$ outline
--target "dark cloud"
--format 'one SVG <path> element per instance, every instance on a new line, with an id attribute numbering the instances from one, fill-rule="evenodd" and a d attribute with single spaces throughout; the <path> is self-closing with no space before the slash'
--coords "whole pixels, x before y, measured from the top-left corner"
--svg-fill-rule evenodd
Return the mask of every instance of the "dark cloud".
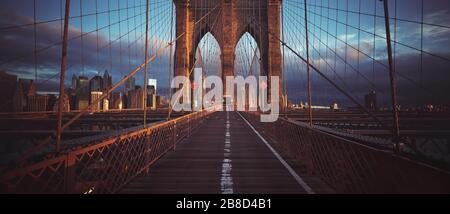
<path id="1" fill-rule="evenodd" d="M 396 62 L 399 103 L 402 105 L 421 105 L 424 103 L 429 103 L 450 104 L 450 88 L 448 84 L 450 83 L 450 62 L 436 57 L 424 54 L 421 67 L 421 58 L 419 54 L 404 54 L 396 57 Z M 373 65 L 372 61 L 365 61 L 360 64 L 360 72 L 370 80 L 374 84 L 375 88 L 359 74 L 348 68 L 345 73 L 342 68 L 338 70 L 337 75 L 330 70 L 326 71 L 324 67 L 320 70 L 324 73 L 345 90 L 349 92 L 362 103 L 365 94 L 374 89 L 378 92 L 380 104 L 386 106 L 390 106 L 390 93 L 389 74 L 386 67 L 378 64 Z M 336 101 L 347 106 L 352 106 L 353 104 L 339 92 L 321 77 L 313 72 L 313 100 L 316 104 L 327 105 Z M 291 66 L 286 69 L 291 70 L 287 80 L 289 98 L 296 102 L 307 100 L 306 76 L 305 67 Z M 448 59 L 450 55 L 449 53 L 440 53 L 438 55 Z M 375 72 L 372 71 L 375 67 Z"/>
<path id="2" fill-rule="evenodd" d="M 16 74 L 23 78 L 34 78 L 35 64 L 37 69 L 39 80 L 43 81 L 53 77 L 54 78 L 44 83 L 51 86 L 40 86 L 40 90 L 49 89 L 55 89 L 54 84 L 59 84 L 57 76 L 60 69 L 62 41 L 62 28 L 59 21 L 40 24 L 36 26 L 36 50 L 38 50 L 35 58 L 34 49 L 35 51 L 34 25 L 6 29 L 2 29 L 0 35 L 0 68 L 10 73 Z M 122 35 L 122 40 L 112 39 L 110 44 L 108 37 L 99 32 L 98 38 L 96 32 L 83 32 L 79 29 L 74 27 L 69 27 L 68 60 L 66 78 L 66 84 L 69 84 L 72 74 L 80 75 L 84 68 L 84 75 L 91 76 L 100 71 L 102 74 L 104 70 L 108 69 L 113 76 L 113 81 L 118 81 L 120 77 L 127 74 L 143 63 L 144 59 L 144 37 L 137 35 L 137 41 L 132 41 L 128 44 L 127 35 Z M 163 54 L 149 64 L 150 77 L 159 77 L 161 82 L 168 78 L 168 65 L 169 59 L 168 54 Z M 32 22 L 31 18 L 6 9 L 0 9 L 1 16 L 0 25 L 4 28 L 8 26 L 18 25 Z M 150 46 L 157 49 L 166 43 L 153 37 L 151 41 Z M 139 83 L 143 82 L 141 73 L 135 77 Z M 134 38 L 134 34 L 130 37 Z"/>
<path id="3" fill-rule="evenodd" d="M 100 33 L 98 39 L 95 32 L 81 32 L 79 28 L 71 27 L 69 33 L 69 54 L 66 84 L 70 84 L 70 79 L 73 74 L 79 75 L 84 68 L 85 74 L 91 76 L 98 72 L 107 69 L 112 73 L 115 82 L 141 64 L 144 59 L 143 37 L 133 43 L 128 43 L 126 35 L 120 42 L 116 41 L 109 45 L 109 39 L 104 33 Z M 398 81 L 399 100 L 402 105 L 418 105 L 426 102 L 449 103 L 450 99 L 448 83 L 450 82 L 450 63 L 437 57 L 424 54 L 422 59 L 418 53 L 399 48 L 396 60 L 396 67 L 399 74 Z M 364 94 L 374 89 L 378 92 L 381 105 L 389 106 L 390 100 L 389 79 L 386 67 L 375 63 L 366 56 L 360 54 L 359 74 L 347 66 L 347 70 L 338 58 L 337 75 L 325 67 L 323 60 L 319 69 L 332 79 L 362 103 Z M 18 28 L 2 29 L 0 33 L 0 69 L 16 74 L 24 78 L 33 78 L 35 66 L 34 49 L 34 28 L 32 25 Z M 58 21 L 37 25 L 37 50 L 44 49 L 37 54 L 37 67 L 40 80 L 46 80 L 58 74 L 60 64 L 62 32 L 61 23 Z M 295 102 L 307 100 L 305 67 L 301 65 L 300 60 L 292 55 L 287 55 L 287 78 L 289 98 Z M 322 105 L 328 105 L 335 101 L 351 107 L 352 103 L 318 75 L 313 74 L 313 102 Z M 158 88 L 168 88 L 169 54 L 164 54 L 151 63 L 149 67 L 150 78 L 158 78 Z M 25 16 L 6 8 L 0 8 L 0 28 L 34 22 L 31 17 Z M 431 47 L 448 43 L 448 31 L 443 32 L 436 28 L 426 28 L 426 35 L 433 35 L 425 44 Z M 385 44 L 377 42 L 375 52 L 376 58 L 386 65 L 386 56 Z M 41 91 L 56 91 L 59 83 L 57 76 L 39 87 Z M 362 41 L 359 48 L 368 55 L 373 55 L 374 43 Z M 349 47 L 347 55 L 348 61 L 355 68 L 358 57 L 358 53 Z M 450 60 L 449 50 L 442 47 L 442 51 L 434 54 Z M 166 42 L 153 38 L 152 43 L 156 48 Z M 345 56 L 344 48 L 340 45 L 337 52 L 341 56 Z M 137 76 L 138 85 L 143 83 L 142 71 Z M 335 59 L 328 56 L 327 62 L 333 65 Z M 78 37 L 84 33 L 83 41 Z M 414 37 L 417 37 L 417 32 L 413 31 Z M 99 48 L 97 52 L 97 43 Z M 369 81 L 373 83 L 374 88 Z"/>

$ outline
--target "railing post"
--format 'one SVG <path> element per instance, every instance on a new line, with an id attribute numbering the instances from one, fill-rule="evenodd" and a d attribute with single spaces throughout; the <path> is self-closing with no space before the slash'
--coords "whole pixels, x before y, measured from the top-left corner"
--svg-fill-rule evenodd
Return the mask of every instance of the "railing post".
<path id="1" fill-rule="evenodd" d="M 170 32 L 170 43 L 169 62 L 169 71 L 168 96 L 169 100 L 168 105 L 168 111 L 167 120 L 170 120 L 171 118 L 172 107 L 171 103 L 172 97 L 172 88 L 170 87 L 172 83 L 172 76 L 174 71 L 172 70 L 173 64 L 173 54 L 172 56 L 173 50 L 173 29 L 174 23 L 173 25 L 174 16 L 173 18 L 174 12 L 174 2 L 172 2 L 171 5 L 171 20 L 170 25 L 171 23 Z"/>

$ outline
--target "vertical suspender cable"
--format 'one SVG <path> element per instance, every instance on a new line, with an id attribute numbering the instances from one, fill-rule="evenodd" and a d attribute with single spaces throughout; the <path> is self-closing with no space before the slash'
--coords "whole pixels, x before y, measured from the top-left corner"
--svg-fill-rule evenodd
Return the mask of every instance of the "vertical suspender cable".
<path id="1" fill-rule="evenodd" d="M 168 105 L 168 113 L 167 120 L 170 120 L 171 116 L 172 107 L 171 105 L 172 95 L 172 91 L 171 87 L 172 77 L 174 70 L 172 67 L 173 65 L 173 61 L 172 63 L 173 57 L 173 30 L 174 8 L 174 4 L 171 0 L 171 9 L 170 36 L 170 40 L 169 63 L 169 76 L 168 95 L 169 100 Z"/>
<path id="2" fill-rule="evenodd" d="M 423 51 L 424 37 L 423 39 L 424 33 L 424 0 L 422 0 L 421 3 L 421 34 L 420 51 L 420 86 L 423 87 Z"/>
<path id="3" fill-rule="evenodd" d="M 112 50 L 111 31 L 111 11 L 110 0 L 107 1 L 108 15 L 108 37 L 109 57 L 109 71 L 112 75 L 112 68 L 113 64 L 112 59 Z M 110 89 L 105 87 L 109 87 L 112 85 L 109 85 L 109 80 L 103 80 L 106 82 L 107 86 L 104 86 L 104 91 Z M 107 97 L 108 103 L 108 110 L 110 107 L 110 96 Z M 105 110 L 105 106 L 103 106 L 103 110 Z M 120 23 L 120 20 L 119 21 Z"/>
<path id="4" fill-rule="evenodd" d="M 283 89 L 284 93 L 283 106 L 284 114 L 285 118 L 287 118 L 287 114 L 288 102 L 287 97 L 286 74 L 285 55 L 285 43 L 282 43 L 283 46 L 282 51 L 283 59 L 282 57 L 283 65 L 282 63 L 283 69 L 282 67 L 283 81 Z M 285 31 L 284 12 L 284 1 L 282 1 L 281 4 L 281 10 L 282 28 L 282 38 L 284 42 L 285 40 Z M 256 52 L 255 53 L 256 55 Z"/>
<path id="5" fill-rule="evenodd" d="M 67 52 L 68 38 L 68 34 L 70 6 L 70 0 L 66 0 L 65 10 L 64 27 L 64 34 L 63 38 L 62 55 L 61 62 L 60 75 L 59 96 L 58 105 L 58 109 L 57 118 L 58 116 L 56 135 L 56 152 L 60 151 L 61 138 L 62 128 L 62 116 L 64 105 L 64 89 L 65 75 L 65 71 L 67 60 Z"/>
<path id="6" fill-rule="evenodd" d="M 308 98 L 308 105 L 309 123 L 311 127 L 313 125 L 312 116 L 312 104 L 311 85 L 311 76 L 310 69 L 309 50 L 308 26 L 307 9 L 307 2 L 308 1 L 304 0 L 304 14 L 305 28 L 306 48 L 306 56 L 307 72 L 308 84 L 307 82 Z"/>
<path id="7" fill-rule="evenodd" d="M 81 75 L 85 74 L 84 73 L 85 68 L 84 61 L 84 41 L 83 24 L 83 5 L 82 0 L 80 0 L 80 31 L 81 36 L 80 41 L 81 55 L 80 59 L 81 63 Z M 78 88 L 78 85 L 77 86 Z"/>
<path id="8" fill-rule="evenodd" d="M 143 117 L 144 127 L 146 126 L 147 122 L 147 84 L 148 72 L 147 63 L 145 63 L 148 59 L 148 32 L 149 26 L 148 22 L 149 16 L 149 0 L 146 0 L 146 23 L 145 42 L 145 51 L 144 56 L 145 54 L 144 69 L 144 77 L 143 96 L 142 102 L 143 108 Z"/>
<path id="9" fill-rule="evenodd" d="M 97 72 L 99 76 L 100 74 L 100 65 L 99 60 L 100 62 L 99 55 L 99 25 L 98 14 L 99 16 L 98 7 L 98 0 L 96 0 L 95 3 L 95 10 L 96 28 L 96 54 Z"/>
<path id="10" fill-rule="evenodd" d="M 386 33 L 387 49 L 388 53 L 389 71 L 390 79 L 391 95 L 394 120 L 393 129 L 394 127 L 394 138 L 396 145 L 395 151 L 399 152 L 399 139 L 398 139 L 400 135 L 399 126 L 399 112 L 397 100 L 397 93 L 395 73 L 393 63 L 392 50 L 391 41 L 390 28 L 390 24 L 388 6 L 388 0 L 383 1 L 384 5 L 385 25 L 386 29 Z"/>
<path id="11" fill-rule="evenodd" d="M 375 66 L 376 60 L 375 62 L 376 56 L 376 29 L 377 17 L 376 19 L 377 11 L 377 1 L 374 1 L 374 9 L 373 20 L 374 18 L 373 25 L 373 50 L 372 69 L 372 82 L 376 81 L 375 80 Z M 360 30 L 359 28 L 358 30 Z"/>
<path id="12" fill-rule="evenodd" d="M 34 66 L 35 78 L 35 82 L 36 84 L 38 79 L 37 66 L 37 26 L 36 21 L 37 17 L 36 12 L 36 0 L 34 0 L 33 5 L 34 9 L 33 16 L 34 16 L 33 18 L 34 22 L 33 25 L 34 43 Z"/>
<path id="13" fill-rule="evenodd" d="M 361 39 L 361 30 L 358 30 L 358 45 L 357 50 L 358 48 L 357 59 L 357 69 L 359 72 L 360 68 L 360 61 Z M 361 1 L 358 1 L 358 29 L 361 29 Z M 357 80 L 358 84 L 359 82 L 359 78 Z M 360 76 L 356 76 L 358 77 Z"/>
<path id="14" fill-rule="evenodd" d="M 120 78 L 118 79 L 122 78 L 123 74 L 122 68 L 123 70 L 122 54 L 123 56 L 122 49 L 122 33 L 121 24 L 122 26 L 121 12 L 120 1 L 117 1 L 118 18 L 119 22 L 118 26 L 119 42 L 119 62 Z M 122 96 L 120 96 L 120 99 L 122 99 Z M 123 108 L 123 103 L 122 106 Z M 122 110 L 121 108 L 120 110 Z"/>

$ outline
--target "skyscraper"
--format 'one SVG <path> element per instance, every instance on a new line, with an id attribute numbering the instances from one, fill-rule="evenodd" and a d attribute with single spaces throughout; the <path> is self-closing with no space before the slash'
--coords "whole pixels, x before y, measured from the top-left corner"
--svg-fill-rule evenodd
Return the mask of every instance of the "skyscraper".
<path id="1" fill-rule="evenodd" d="M 377 110 L 377 100 L 376 93 L 375 91 L 371 91 L 370 93 L 365 95 L 365 106 L 368 110 L 372 110 L 373 111 Z"/>
<path id="2" fill-rule="evenodd" d="M 103 94 L 101 91 L 91 91 L 90 94 L 90 99 L 91 99 L 90 103 L 92 104 L 92 108 L 91 108 L 93 112 L 98 112 L 102 110 L 102 101 L 100 100 L 96 102 Z"/>
<path id="3" fill-rule="evenodd" d="M 17 112 L 21 112 L 25 110 L 26 110 L 28 98 L 36 95 L 36 87 L 33 80 L 23 79 L 19 79 L 18 83 L 15 90 L 13 97 L 13 111 Z"/>
<path id="4" fill-rule="evenodd" d="M 31 112 L 42 112 L 47 110 L 48 109 L 49 97 L 48 95 L 36 95 L 32 96 L 29 96 L 27 99 L 26 111 Z"/>
<path id="5" fill-rule="evenodd" d="M 154 109 L 156 108 L 156 103 L 155 86 L 153 85 L 148 85 L 147 88 L 147 104 L 146 106 L 151 108 Z"/>
<path id="6" fill-rule="evenodd" d="M 0 97 L 3 97 L 2 98 L 0 106 L 0 112 L 10 112 L 14 109 L 12 109 L 13 103 L 13 98 L 14 92 L 16 88 L 17 82 L 17 77 L 16 75 L 12 75 L 2 71 L 0 71 Z"/>
<path id="7" fill-rule="evenodd" d="M 153 94 L 157 95 L 156 94 L 157 88 L 157 79 L 148 79 L 148 87 L 149 85 L 152 89 L 153 87 Z"/>
<path id="8" fill-rule="evenodd" d="M 110 104 L 108 103 L 110 103 L 108 99 L 103 99 L 102 106 L 102 110 L 105 111 L 109 111 L 110 107 Z"/>
<path id="9" fill-rule="evenodd" d="M 103 91 L 104 87 L 103 86 L 103 78 L 101 76 L 97 75 L 98 76 L 94 76 L 89 82 L 90 88 L 91 93 L 93 91 Z"/>
<path id="10" fill-rule="evenodd" d="M 103 76 L 103 90 L 105 91 L 109 90 L 112 86 L 112 76 L 110 76 L 110 73 L 109 75 L 108 70 L 105 70 L 105 72 Z"/>
<path id="11" fill-rule="evenodd" d="M 130 77 L 125 83 L 125 93 L 127 93 L 132 90 L 134 90 L 136 85 L 135 84 L 135 79 L 134 77 Z"/>
<path id="12" fill-rule="evenodd" d="M 122 97 L 120 92 L 113 92 L 110 100 L 110 109 L 115 109 L 122 110 L 124 106 L 123 105 Z"/>
<path id="13" fill-rule="evenodd" d="M 81 110 L 87 108 L 89 104 L 90 91 L 89 90 L 89 82 L 88 78 L 84 76 L 80 76 L 78 79 L 77 84 L 77 88 L 76 92 L 77 96 L 77 102 L 78 110 Z"/>
<path id="14" fill-rule="evenodd" d="M 71 110 L 76 110 L 77 108 L 77 93 L 76 88 L 71 88 L 73 87 L 66 89 L 66 92 L 65 93 L 68 97 L 70 105 Z M 74 81 L 77 82 L 77 80 Z M 75 84 L 76 86 L 76 83 Z"/>
<path id="15" fill-rule="evenodd" d="M 65 112 L 70 112 L 70 103 L 69 98 L 65 93 L 63 96 L 59 96 L 57 100 L 54 103 L 53 107 L 53 111 L 58 111 L 59 99 L 63 98 L 63 107 L 62 111 Z"/>
<path id="16" fill-rule="evenodd" d="M 143 107 L 143 89 L 137 86 L 135 89 L 128 92 L 128 97 L 127 95 L 128 101 L 128 107 L 131 109 L 142 109 Z"/>
<path id="17" fill-rule="evenodd" d="M 77 87 L 78 78 L 75 74 L 72 76 L 71 89 L 76 89 Z"/>

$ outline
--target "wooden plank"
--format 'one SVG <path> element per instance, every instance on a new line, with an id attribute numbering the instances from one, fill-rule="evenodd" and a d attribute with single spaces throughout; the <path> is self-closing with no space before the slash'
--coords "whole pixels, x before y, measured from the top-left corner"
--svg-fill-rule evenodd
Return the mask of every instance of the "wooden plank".
<path id="1" fill-rule="evenodd" d="M 124 188 L 120 193 L 129 194 L 214 194 L 224 193 L 221 189 L 221 182 L 224 178 L 223 172 L 225 163 L 231 163 L 230 175 L 224 179 L 232 180 L 231 188 L 233 193 L 258 194 L 301 194 L 306 193 L 285 168 L 236 112 L 217 112 L 196 132 L 189 138 L 178 145 L 175 152 L 170 152 L 153 166 L 148 173 L 137 178 Z M 306 178 L 314 182 L 318 182 L 316 178 Z M 227 130 L 227 113 L 230 126 Z M 226 139 L 228 139 L 231 146 L 226 146 Z M 229 136 L 225 136 L 228 130 Z"/>

